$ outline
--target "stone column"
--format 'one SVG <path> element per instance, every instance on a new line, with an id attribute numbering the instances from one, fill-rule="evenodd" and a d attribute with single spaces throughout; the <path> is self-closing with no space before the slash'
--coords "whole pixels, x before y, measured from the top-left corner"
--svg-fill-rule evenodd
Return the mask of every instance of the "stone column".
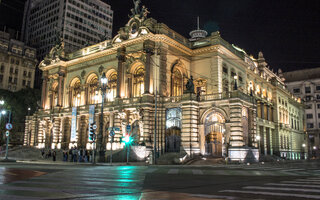
<path id="1" fill-rule="evenodd" d="M 61 106 L 62 108 L 63 104 L 63 99 L 64 83 L 65 71 L 62 69 L 61 68 L 58 74 L 59 74 L 59 79 L 58 94 L 58 106 Z"/>
<path id="2" fill-rule="evenodd" d="M 160 77 L 159 75 L 160 83 L 160 95 L 163 96 L 167 96 L 168 91 L 167 93 L 168 81 L 170 80 L 167 80 L 167 52 L 165 48 L 161 48 L 159 54 L 160 52 Z"/>
<path id="3" fill-rule="evenodd" d="M 196 95 L 194 94 L 188 93 L 183 95 L 182 108 L 182 119 L 181 140 L 181 148 L 190 156 L 193 154 L 199 154 L 200 152 L 199 140 L 198 135 L 198 126 L 199 108 L 199 104 L 197 100 L 196 102 Z"/>
<path id="4" fill-rule="evenodd" d="M 61 119 L 59 118 L 54 118 L 53 127 L 53 132 L 52 130 L 53 135 L 52 138 L 53 138 L 51 147 L 53 148 L 57 148 L 57 145 L 59 138 L 61 123 L 60 125 L 61 121 Z"/>
<path id="5" fill-rule="evenodd" d="M 124 63 L 126 60 L 126 48 L 124 47 L 122 47 L 118 49 L 117 57 L 118 59 L 118 64 L 117 81 L 117 92 L 116 96 L 117 98 L 121 98 L 121 94 L 124 94 Z"/>
<path id="6" fill-rule="evenodd" d="M 150 121 L 152 117 L 151 113 L 150 115 L 151 109 L 150 107 L 144 107 L 143 110 L 143 134 L 144 140 L 146 144 L 146 146 L 153 146 L 153 136 L 151 136 L 150 127 Z"/>
<path id="7" fill-rule="evenodd" d="M 145 75 L 144 92 L 145 94 L 149 94 L 150 92 L 150 88 L 151 64 L 151 56 L 152 56 L 154 52 L 154 48 L 155 44 L 154 42 L 150 40 L 146 40 L 143 45 L 144 47 L 144 51 L 146 54 L 146 58 Z"/>
<path id="8" fill-rule="evenodd" d="M 45 109 L 47 97 L 47 93 L 48 87 L 47 89 L 48 77 L 48 71 L 44 71 L 43 74 L 42 90 L 41 99 L 42 104 L 42 108 Z"/>
<path id="9" fill-rule="evenodd" d="M 244 146 L 243 137 L 243 133 L 241 121 L 242 117 L 242 112 L 241 114 L 242 109 L 242 105 L 239 103 L 233 103 L 231 102 L 229 103 L 233 105 L 230 105 L 230 124 L 231 122 L 230 131 L 231 131 L 230 138 L 230 146 L 233 147 L 240 147 Z"/>

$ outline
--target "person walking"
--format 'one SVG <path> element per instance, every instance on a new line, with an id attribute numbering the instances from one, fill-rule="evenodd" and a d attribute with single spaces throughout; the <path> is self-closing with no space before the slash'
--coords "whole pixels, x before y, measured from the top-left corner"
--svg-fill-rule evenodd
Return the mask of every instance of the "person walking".
<path id="1" fill-rule="evenodd" d="M 52 154 L 53 159 L 54 163 L 56 160 L 56 151 L 54 150 Z"/>

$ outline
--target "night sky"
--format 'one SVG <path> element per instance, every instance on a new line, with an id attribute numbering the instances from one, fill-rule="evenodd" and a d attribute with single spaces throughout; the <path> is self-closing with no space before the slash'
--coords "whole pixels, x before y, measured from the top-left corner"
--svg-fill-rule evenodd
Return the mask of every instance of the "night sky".
<path id="1" fill-rule="evenodd" d="M 172 29 L 189 38 L 189 32 L 196 28 L 196 17 L 200 16 L 200 27 L 210 33 L 214 31 L 219 30 L 223 38 L 230 43 L 238 46 L 244 49 L 248 54 L 253 54 L 256 58 L 259 51 L 262 51 L 270 67 L 276 69 L 281 68 L 285 71 L 314 67 L 320 67 L 320 0 L 142 0 L 142 3 L 148 7 L 151 13 L 150 16 L 154 18 L 158 21 L 166 24 Z M 19 30 L 22 22 L 23 0 L 2 0 L 0 11 L 1 17 L 0 23 Z M 133 5 L 132 0 L 103 0 L 111 5 L 114 12 L 114 24 L 113 35 L 117 34 L 118 28 L 125 25 L 128 20 L 128 15 Z"/>

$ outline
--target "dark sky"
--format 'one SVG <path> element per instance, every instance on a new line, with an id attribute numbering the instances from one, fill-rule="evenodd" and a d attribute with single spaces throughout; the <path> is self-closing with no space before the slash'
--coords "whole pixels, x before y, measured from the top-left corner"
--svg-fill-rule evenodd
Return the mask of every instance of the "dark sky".
<path id="1" fill-rule="evenodd" d="M 253 54 L 256 58 L 259 51 L 262 51 L 269 65 L 274 69 L 281 68 L 285 71 L 313 67 L 320 67 L 320 0 L 142 0 L 143 4 L 147 6 L 151 12 L 150 16 L 154 18 L 159 22 L 165 23 L 171 28 L 184 36 L 189 37 L 189 32 L 196 28 L 196 17 L 200 16 L 200 27 L 210 32 L 219 30 L 223 38 L 232 44 L 234 44 L 246 50 L 248 54 Z M 1 24 L 5 24 L 15 27 L 19 27 L 22 20 L 22 10 L 19 14 L 19 10 L 24 0 L 2 0 L 3 4 L 0 9 L 1 19 Z M 114 24 L 113 35 L 115 35 L 120 27 L 125 25 L 128 20 L 128 15 L 133 5 L 132 0 L 103 0 L 111 5 L 114 12 Z M 17 5 L 10 8 L 5 5 Z"/>

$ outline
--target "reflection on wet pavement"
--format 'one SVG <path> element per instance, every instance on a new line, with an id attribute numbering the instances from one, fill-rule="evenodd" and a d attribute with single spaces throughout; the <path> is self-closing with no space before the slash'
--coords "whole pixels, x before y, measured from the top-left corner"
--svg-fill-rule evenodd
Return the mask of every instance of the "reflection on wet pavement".
<path id="1" fill-rule="evenodd" d="M 40 176 L 46 174 L 46 172 L 37 171 L 31 170 L 13 169 L 12 168 L 0 167 L 0 184 L 4 184 L 16 181 L 29 179 L 30 178 Z"/>

